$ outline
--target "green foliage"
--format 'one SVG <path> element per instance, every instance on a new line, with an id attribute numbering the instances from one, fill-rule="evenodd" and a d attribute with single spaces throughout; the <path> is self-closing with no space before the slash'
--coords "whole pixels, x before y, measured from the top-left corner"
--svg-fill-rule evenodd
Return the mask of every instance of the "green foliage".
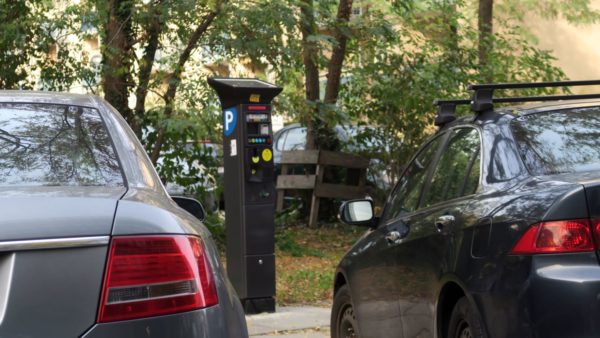
<path id="1" fill-rule="evenodd" d="M 165 134 L 161 155 L 157 164 L 157 170 L 162 181 L 185 187 L 185 193 L 193 196 L 203 203 L 208 213 L 212 213 L 218 205 L 218 200 L 222 193 L 222 183 L 219 177 L 218 168 L 222 166 L 221 159 L 222 154 L 218 145 L 221 145 L 220 133 L 215 133 L 213 126 L 218 125 L 220 120 L 216 108 L 212 114 L 199 111 L 191 106 L 186 110 L 177 110 L 174 116 L 165 117 L 160 107 L 147 112 L 143 119 L 144 142 L 149 153 L 156 140 L 158 128 L 164 128 Z M 182 93 L 182 101 L 189 99 L 195 102 L 200 96 L 190 98 L 186 88 Z"/>
<path id="2" fill-rule="evenodd" d="M 224 223 L 224 215 L 221 213 L 214 213 L 212 214 L 208 214 L 205 219 L 204 224 L 211 233 L 218 247 L 220 252 L 224 252 L 226 247 L 226 233 Z"/>
<path id="3" fill-rule="evenodd" d="M 299 212 L 301 206 L 299 200 L 296 200 L 291 207 L 285 209 L 279 212 L 276 212 L 275 217 L 275 225 L 278 227 L 288 227 L 294 225 L 298 225 L 300 221 L 300 210 Z"/>
<path id="4" fill-rule="evenodd" d="M 38 32 L 35 26 L 35 20 L 32 19 L 32 8 L 37 4 L 24 1 L 18 1 L 2 0 L 0 3 L 0 32 L 3 32 L 0 36 L 0 88 L 9 88 L 28 87 L 27 75 L 29 70 L 28 67 L 29 60 L 36 54 L 37 49 L 31 40 L 36 36 Z"/>
<path id="5" fill-rule="evenodd" d="M 87 29 L 80 17 L 80 7 L 76 5 L 65 5 L 65 9 L 57 9 L 51 1 L 43 0 L 13 1 L 2 1 L 0 3 L 0 59 L 0 88 L 11 89 L 37 89 L 67 91 L 75 86 L 80 85 L 90 91 L 94 92 L 90 85 L 95 82 L 94 65 L 86 54 L 81 51 L 86 36 L 82 33 Z M 81 35 L 82 40 L 75 40 L 71 37 Z"/>
<path id="6" fill-rule="evenodd" d="M 157 21 L 160 29 L 156 55 L 148 83 L 144 109 L 136 118 L 142 125 L 137 131 L 149 153 L 159 140 L 157 131 L 165 130 L 158 172 L 163 180 L 187 186 L 190 193 L 203 200 L 210 185 L 221 187 L 217 170 L 220 164 L 198 140 L 221 144 L 221 117 L 217 99 L 206 83 L 207 75 L 254 76 L 275 82 L 285 88 L 275 103 L 276 111 L 297 122 L 319 121 L 318 135 L 339 124 L 356 124 L 366 126 L 352 140 L 356 152 L 376 159 L 393 181 L 417 146 L 436 130 L 432 123 L 435 113 L 431 103 L 434 98 L 469 97 L 467 85 L 484 80 L 483 74 L 490 74 L 497 82 L 556 80 L 566 78 L 561 70 L 555 67 L 552 54 L 535 46 L 521 25 L 529 14 L 550 18 L 564 18 L 575 24 L 597 23 L 599 15 L 586 0 L 505 1 L 496 4 L 495 35 L 486 42 L 492 47 L 486 69 L 479 69 L 475 11 L 477 2 L 473 0 L 396 0 L 392 1 L 370 0 L 355 2 L 363 14 L 352 16 L 348 26 L 338 27 L 335 17 L 338 2 L 334 0 L 314 0 L 315 19 L 318 30 L 307 39 L 319 47 L 316 64 L 324 71 L 335 42 L 331 32 L 340 27 L 349 38 L 338 103 L 334 105 L 306 101 L 300 25 L 302 18 L 299 14 L 306 1 L 296 0 L 217 1 L 213 0 L 132 0 L 123 2 L 131 11 L 130 20 L 134 46 L 130 54 L 131 66 L 112 71 L 130 73 L 132 99 L 140 85 L 138 73 L 144 65 L 143 56 L 149 45 L 149 28 Z M 111 37 L 105 36 L 110 1 L 82 0 L 78 3 L 56 3 L 48 0 L 0 1 L 0 87 L 84 91 L 101 94 L 100 62 L 86 51 L 100 40 L 99 50 L 103 51 Z M 182 51 L 207 13 L 218 8 L 222 9 L 186 62 L 179 78 L 174 76 Z M 170 114 L 165 97 L 167 86 L 175 82 L 179 84 Z M 289 224 L 295 221 L 296 214 L 278 215 L 278 223 Z M 359 147 L 366 142 L 373 144 L 369 149 Z"/>
<path id="7" fill-rule="evenodd" d="M 461 15 L 460 2 L 454 2 L 452 7 L 440 8 L 438 2 L 432 2 L 429 6 L 394 25 L 384 11 L 372 13 L 368 32 L 353 41 L 348 63 L 358 65 L 348 70 L 349 80 L 345 82 L 340 95 L 342 110 L 348 113 L 350 119 L 365 120 L 380 127 L 378 131 L 383 144 L 387 144 L 389 150 L 386 154 L 377 152 L 372 155 L 382 157 L 393 166 L 392 172 L 396 173 L 414 151 L 435 129 L 432 125 L 435 113 L 432 101 L 437 98 L 470 97 L 467 86 L 472 83 L 482 82 L 481 74 L 492 73 L 496 82 L 538 81 L 565 79 L 563 72 L 551 63 L 555 60 L 548 51 L 541 50 L 517 34 L 518 27 L 508 22 L 499 29 L 503 34 L 495 36 L 490 42 L 494 47 L 488 61 L 488 70 L 479 69 L 477 43 L 478 33 L 474 23 Z M 453 23 L 463 23 L 454 30 Z"/>

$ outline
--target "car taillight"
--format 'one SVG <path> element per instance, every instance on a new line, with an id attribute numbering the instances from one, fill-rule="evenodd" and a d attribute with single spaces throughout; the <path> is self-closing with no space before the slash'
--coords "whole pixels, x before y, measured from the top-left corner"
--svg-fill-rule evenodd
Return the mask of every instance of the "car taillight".
<path id="1" fill-rule="evenodd" d="M 529 254 L 552 253 L 561 253 L 591 251 L 595 250 L 594 242 L 592 237 L 590 221 L 586 219 L 572 220 L 543 222 L 532 225 L 519 240 L 512 250 L 510 254 Z"/>
<path id="2" fill-rule="evenodd" d="M 98 318 L 98 322 L 107 322 L 169 314 L 208 307 L 218 303 L 218 299 L 212 270 L 202 242 L 198 237 L 176 235 L 172 236 L 148 236 L 114 237 L 111 242 Z"/>

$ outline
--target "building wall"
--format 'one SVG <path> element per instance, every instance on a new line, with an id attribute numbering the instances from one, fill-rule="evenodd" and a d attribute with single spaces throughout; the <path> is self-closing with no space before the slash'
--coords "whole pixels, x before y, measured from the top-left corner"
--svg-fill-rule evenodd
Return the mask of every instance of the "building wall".
<path id="1" fill-rule="evenodd" d="M 554 20 L 541 19 L 538 17 L 532 17 L 525 23 L 530 27 L 532 32 L 539 40 L 539 47 L 552 51 L 554 56 L 557 58 L 556 65 L 562 68 L 568 77 L 573 80 L 600 79 L 600 23 L 591 25 L 573 25 L 562 19 Z M 600 10 L 600 0 L 591 0 L 592 6 Z M 600 92 L 597 88 L 589 88 L 583 92 Z"/>

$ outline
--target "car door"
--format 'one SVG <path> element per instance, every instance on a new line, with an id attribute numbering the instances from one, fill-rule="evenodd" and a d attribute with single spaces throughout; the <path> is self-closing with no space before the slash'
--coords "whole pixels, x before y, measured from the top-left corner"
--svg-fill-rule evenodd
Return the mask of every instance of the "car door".
<path id="1" fill-rule="evenodd" d="M 460 226 L 472 221 L 465 212 L 468 208 L 470 197 L 478 189 L 480 174 L 480 133 L 474 128 L 459 128 L 451 131 L 435 165 L 428 176 L 420 202 L 414 212 L 402 214 L 397 222 L 405 227 L 407 232 L 394 244 L 392 264 L 398 272 L 395 282 L 404 330 L 404 337 L 434 337 L 435 307 L 441 277 L 449 270 L 453 263 L 449 257 L 455 257 L 451 253 L 462 243 L 460 236 L 456 236 L 456 231 Z"/>
<path id="2" fill-rule="evenodd" d="M 397 233 L 399 237 L 408 230 L 402 224 L 388 221 L 396 219 L 399 214 L 415 209 L 426 181 L 427 173 L 442 143 L 443 136 L 439 135 L 429 142 L 418 154 L 408 166 L 389 198 L 382 216 L 381 226 L 366 235 L 353 250 L 356 254 L 350 276 L 353 302 L 359 326 L 361 337 L 402 337 L 403 330 L 400 319 L 396 290 L 394 286 L 397 273 L 394 266 L 390 264 L 393 247 L 390 237 Z"/>

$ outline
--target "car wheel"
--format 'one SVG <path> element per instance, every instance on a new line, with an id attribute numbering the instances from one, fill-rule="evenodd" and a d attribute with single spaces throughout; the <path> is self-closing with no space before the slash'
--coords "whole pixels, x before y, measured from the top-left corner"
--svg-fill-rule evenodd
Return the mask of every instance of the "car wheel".
<path id="1" fill-rule="evenodd" d="M 452 312 L 449 323 L 447 338 L 485 338 L 486 336 L 483 330 L 483 326 L 480 318 L 475 312 L 466 298 L 462 297 L 457 302 Z"/>
<path id="2" fill-rule="evenodd" d="M 343 285 L 337 292 L 334 297 L 331 318 L 331 338 L 354 338 L 358 337 L 357 323 L 352 304 L 349 287 L 347 285 Z"/>

